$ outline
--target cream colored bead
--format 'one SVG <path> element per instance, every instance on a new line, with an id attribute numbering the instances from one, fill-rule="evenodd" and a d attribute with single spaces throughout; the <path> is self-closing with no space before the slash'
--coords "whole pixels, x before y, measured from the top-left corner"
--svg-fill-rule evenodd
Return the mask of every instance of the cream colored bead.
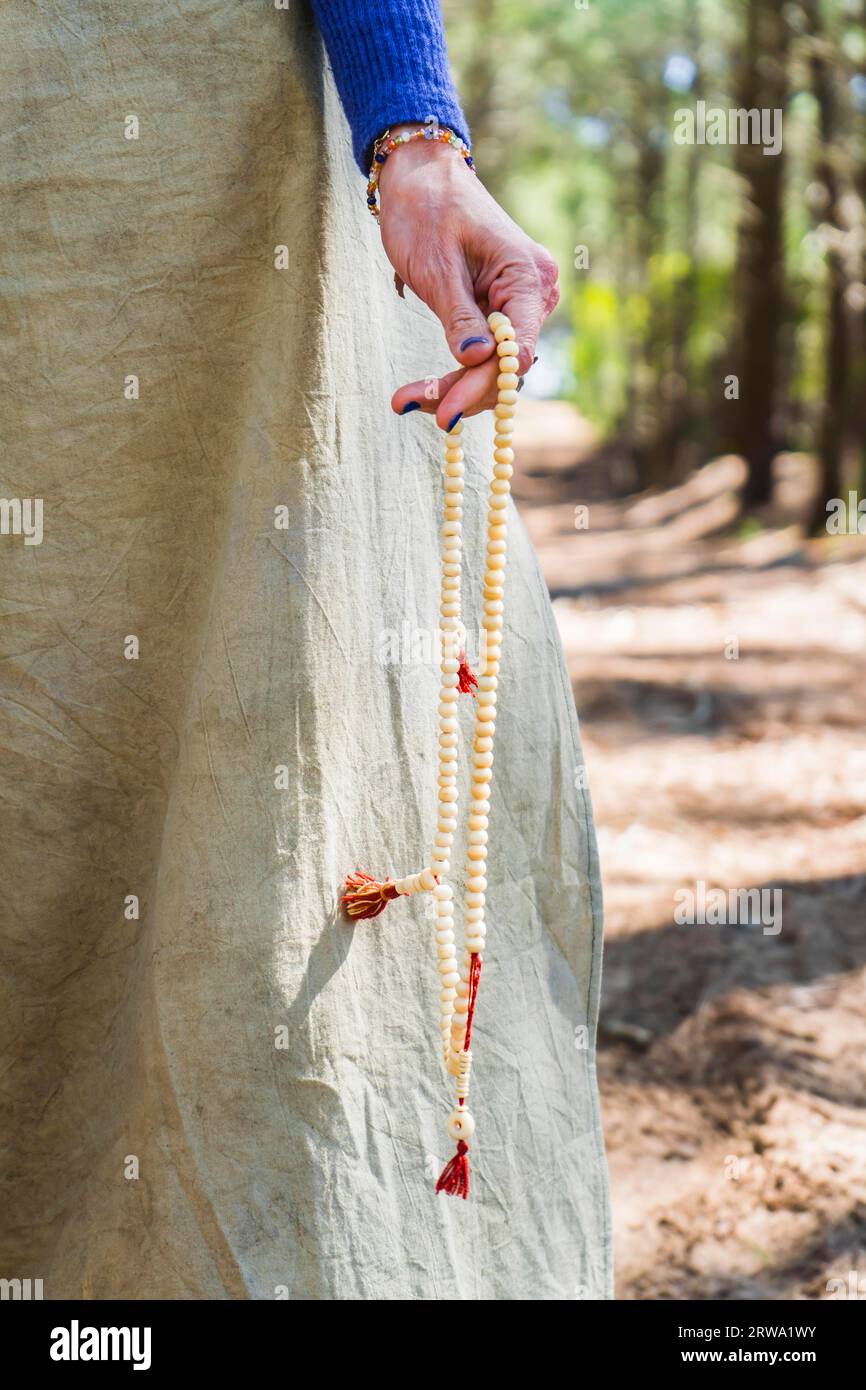
<path id="1" fill-rule="evenodd" d="M 471 830 L 485 830 L 488 826 L 488 818 L 484 815 L 476 815 L 474 814 L 469 816 L 469 825 Z"/>
<path id="2" fill-rule="evenodd" d="M 494 336 L 497 342 L 510 341 L 514 341 L 514 330 L 511 324 L 506 320 L 505 322 L 498 324 L 494 331 Z"/>
<path id="3" fill-rule="evenodd" d="M 497 352 L 499 356 L 499 364 L 500 372 L 505 373 L 518 373 L 519 369 L 519 359 L 507 352 L 500 353 L 499 349 L 508 345 L 504 342 L 497 346 Z"/>
<path id="4" fill-rule="evenodd" d="M 505 401 L 511 401 L 513 391 L 515 401 L 517 397 L 517 388 L 519 384 L 519 378 L 516 373 L 510 372 L 501 372 L 497 379 L 497 386 L 499 393 L 499 399 Z"/>
<path id="5" fill-rule="evenodd" d="M 498 404 L 494 409 L 494 414 L 497 419 L 513 419 L 515 412 L 513 404 L 503 402 Z"/>
<path id="6" fill-rule="evenodd" d="M 469 1111 L 464 1107 L 456 1107 L 449 1116 L 447 1123 L 447 1131 L 450 1138 L 456 1142 L 461 1141 L 467 1142 L 473 1135 L 475 1131 L 475 1122 Z"/>

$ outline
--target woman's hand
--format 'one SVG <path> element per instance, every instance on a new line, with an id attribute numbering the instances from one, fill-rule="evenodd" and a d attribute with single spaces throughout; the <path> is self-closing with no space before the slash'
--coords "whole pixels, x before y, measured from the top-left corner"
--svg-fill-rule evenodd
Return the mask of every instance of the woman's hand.
<path id="1" fill-rule="evenodd" d="M 519 347 L 519 374 L 524 374 L 532 364 L 539 330 L 558 302 L 558 269 L 550 253 L 527 236 L 499 206 L 453 148 L 434 141 L 416 140 L 391 153 L 380 174 L 381 233 L 385 250 L 399 277 L 429 306 L 441 321 L 452 353 L 462 367 L 439 379 L 431 378 L 402 386 L 392 397 L 392 409 L 400 415 L 415 407 L 436 415 L 437 424 L 446 431 L 461 417 L 495 406 L 498 368 L 494 339 L 487 326 L 486 315 L 496 309 L 506 314 L 515 328 Z"/>

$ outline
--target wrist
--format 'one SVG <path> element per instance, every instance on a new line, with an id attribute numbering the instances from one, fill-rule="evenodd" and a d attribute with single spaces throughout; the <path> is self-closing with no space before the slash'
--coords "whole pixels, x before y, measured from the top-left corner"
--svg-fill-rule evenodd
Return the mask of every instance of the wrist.
<path id="1" fill-rule="evenodd" d="M 394 151 L 381 170 L 379 184 L 380 197 L 383 203 L 389 191 L 393 192 L 403 181 L 412 179 L 420 170 L 439 164 L 449 165 L 456 168 L 463 163 L 455 151 L 437 142 L 420 139 L 411 142 Z M 409 130 L 417 127 L 407 126 L 395 129 L 395 134 L 404 129 Z"/>
<path id="2" fill-rule="evenodd" d="M 475 169 L 468 146 L 447 127 L 434 126 L 435 134 L 425 138 L 423 125 L 416 121 L 394 125 L 376 142 L 371 180 L 376 179 L 368 185 L 368 203 L 377 215 L 375 201 L 380 198 L 383 207 L 386 196 L 393 199 L 397 191 L 429 179 L 431 167 L 440 166 L 436 178 L 437 185 L 443 177 L 454 171 L 457 177 L 464 177 L 468 169 Z M 465 163 L 467 170 L 459 169 Z"/>

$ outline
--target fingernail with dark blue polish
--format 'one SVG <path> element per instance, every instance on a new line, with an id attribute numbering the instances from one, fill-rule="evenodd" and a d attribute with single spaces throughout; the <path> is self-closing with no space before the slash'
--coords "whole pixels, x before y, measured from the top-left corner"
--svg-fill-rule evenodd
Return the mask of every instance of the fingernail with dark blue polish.
<path id="1" fill-rule="evenodd" d="M 420 403 L 409 401 L 403 408 L 399 414 L 404 415 L 412 411 L 420 409 Z"/>
<path id="2" fill-rule="evenodd" d="M 460 351 L 465 351 L 469 346 L 477 344 L 489 345 L 489 339 L 483 336 L 472 336 L 465 339 L 460 345 Z"/>
<path id="3" fill-rule="evenodd" d="M 462 412 L 456 414 L 450 422 L 447 428 L 447 432 L 450 432 L 462 418 Z"/>

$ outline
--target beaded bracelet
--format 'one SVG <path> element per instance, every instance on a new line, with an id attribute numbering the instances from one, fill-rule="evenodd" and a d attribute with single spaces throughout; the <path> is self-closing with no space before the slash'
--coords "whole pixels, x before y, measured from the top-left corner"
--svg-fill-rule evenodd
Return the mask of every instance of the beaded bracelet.
<path id="1" fill-rule="evenodd" d="M 373 217 L 379 219 L 380 209 L 378 201 L 378 187 L 381 169 L 391 153 L 401 145 L 409 143 L 420 138 L 450 145 L 458 150 L 468 167 L 475 172 L 475 166 L 470 149 L 459 135 L 448 128 L 440 125 L 431 118 L 422 126 L 412 131 L 408 131 L 392 137 L 389 128 L 375 141 L 373 148 L 373 156 L 367 188 L 367 204 Z"/>
<path id="2" fill-rule="evenodd" d="M 486 562 L 483 587 L 484 601 L 482 667 L 477 677 L 469 667 L 461 644 L 466 631 L 461 619 L 462 536 L 464 457 L 460 439 L 463 425 L 458 421 L 445 437 L 444 488 L 439 633 L 441 649 L 439 703 L 438 810 L 433 847 L 423 869 L 402 878 L 378 880 L 365 872 L 354 871 L 345 878 L 341 903 L 351 921 L 376 918 L 398 897 L 432 892 L 435 916 L 437 969 L 440 977 L 440 1037 L 444 1067 L 456 1084 L 456 1103 L 447 1120 L 447 1131 L 457 1150 L 437 1181 L 436 1192 L 469 1197 L 469 1144 L 476 1124 L 468 1108 L 472 1031 L 485 946 L 488 837 L 501 646 L 503 634 L 508 502 L 514 455 L 511 445 L 518 388 L 518 346 L 514 329 L 505 314 L 495 311 L 486 320 L 496 341 L 499 366 L 492 475 L 488 495 Z M 457 826 L 459 723 L 460 695 L 474 696 L 475 706 L 471 766 L 471 802 L 468 818 L 462 952 L 455 942 L 456 893 L 447 878 L 451 873 L 450 858 Z"/>

